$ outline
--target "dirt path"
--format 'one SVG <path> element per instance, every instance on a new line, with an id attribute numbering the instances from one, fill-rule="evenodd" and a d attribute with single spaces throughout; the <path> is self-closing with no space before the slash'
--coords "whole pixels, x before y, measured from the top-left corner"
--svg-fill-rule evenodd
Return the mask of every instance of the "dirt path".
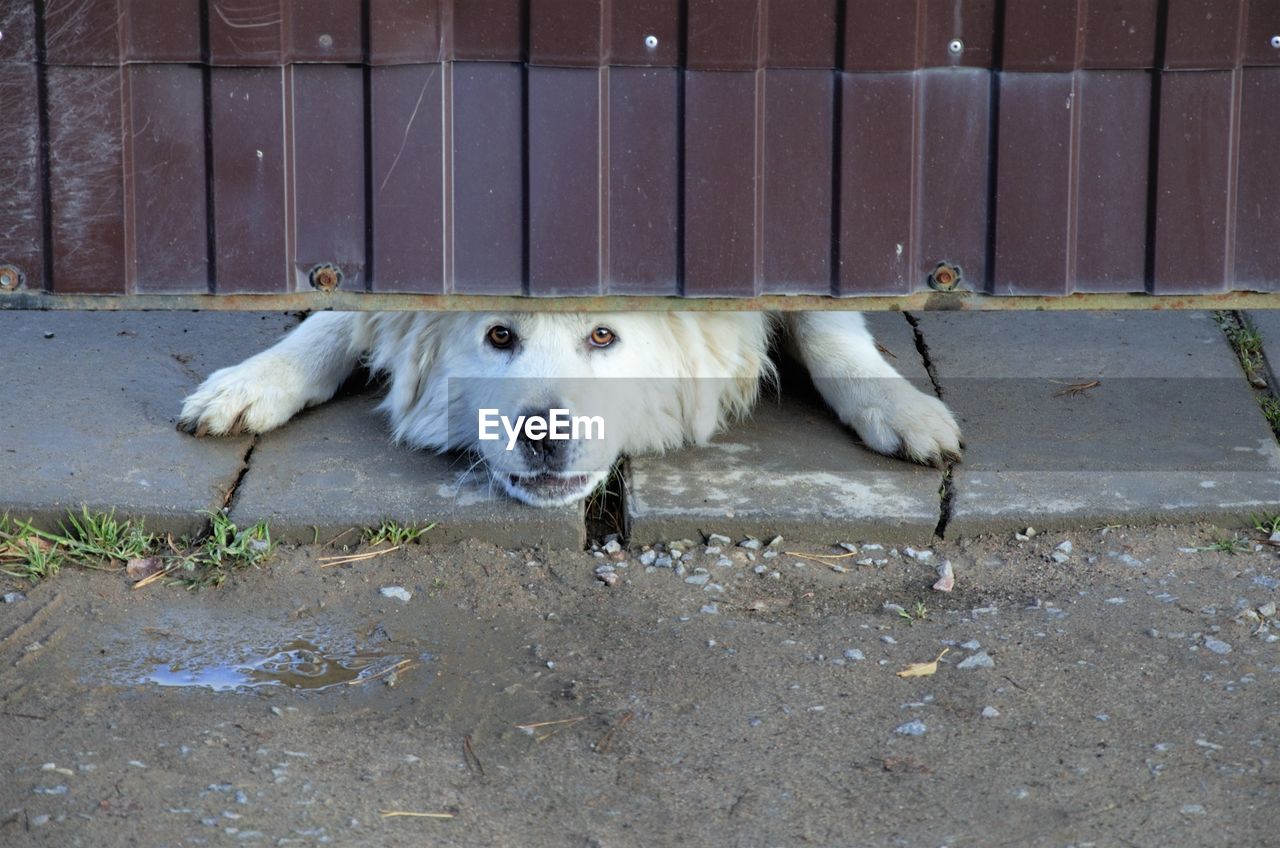
<path id="1" fill-rule="evenodd" d="M 289 550 L 220 589 L 191 593 L 159 586 L 131 592 L 123 575 L 69 572 L 23 591 L 27 597 L 0 606 L 0 837 L 4 845 L 660 846 L 1275 845 L 1275 808 L 1280 796 L 1280 645 L 1239 615 L 1280 598 L 1280 562 L 1271 549 L 1234 555 L 1203 550 L 1215 531 L 1192 527 L 941 544 L 928 562 L 864 547 L 843 574 L 791 556 L 694 547 L 685 577 L 630 561 L 610 587 L 593 575 L 601 560 L 583 552 L 510 552 L 479 544 L 423 545 L 353 565 L 321 569 L 316 548 Z M 957 589 L 948 596 L 930 589 L 942 558 L 954 563 Z M 948 647 L 935 675 L 902 680 L 894 672 L 934 658 Z M 381 817 L 380 811 L 451 814 L 453 818 Z M 1050 559 L 1057 543 L 1074 545 L 1066 563 Z M 406 589 L 408 602 L 381 594 L 384 586 Z"/>

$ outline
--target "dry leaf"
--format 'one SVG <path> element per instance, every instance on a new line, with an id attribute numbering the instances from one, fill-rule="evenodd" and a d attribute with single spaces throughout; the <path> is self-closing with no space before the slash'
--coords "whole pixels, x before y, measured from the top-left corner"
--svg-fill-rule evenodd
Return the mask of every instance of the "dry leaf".
<path id="1" fill-rule="evenodd" d="M 132 559 L 127 562 L 126 569 L 126 574 L 131 580 L 138 581 L 164 570 L 164 563 L 161 557 L 151 557 Z"/>
<path id="2" fill-rule="evenodd" d="M 905 678 L 931 676 L 937 672 L 940 659 L 950 650 L 945 647 L 935 660 L 927 663 L 912 663 L 905 669 L 896 673 L 898 677 Z"/>

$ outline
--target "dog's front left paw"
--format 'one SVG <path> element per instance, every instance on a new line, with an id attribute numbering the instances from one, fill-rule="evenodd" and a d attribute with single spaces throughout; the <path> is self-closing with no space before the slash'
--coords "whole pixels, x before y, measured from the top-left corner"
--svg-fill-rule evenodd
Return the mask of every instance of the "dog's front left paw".
<path id="1" fill-rule="evenodd" d="M 962 447 L 961 430 L 952 413 L 941 400 L 918 390 L 904 380 L 874 402 L 864 405 L 851 415 L 849 423 L 869 447 L 878 452 L 889 455 L 899 455 L 923 464 L 938 466 L 960 459 Z"/>
<path id="2" fill-rule="evenodd" d="M 233 434 L 244 432 L 264 432 L 281 426 L 306 405 L 306 399 L 301 389 L 301 380 L 290 365 L 278 357 L 261 354 L 239 364 L 215 372 L 184 400 L 178 427 L 199 436 Z"/>

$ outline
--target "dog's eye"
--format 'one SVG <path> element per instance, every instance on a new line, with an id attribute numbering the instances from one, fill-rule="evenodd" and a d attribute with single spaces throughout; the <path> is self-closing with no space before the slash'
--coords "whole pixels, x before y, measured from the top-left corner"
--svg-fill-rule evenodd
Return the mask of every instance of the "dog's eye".
<path id="1" fill-rule="evenodd" d="M 590 341 L 593 346 L 601 348 L 607 347 L 615 341 L 616 337 L 612 330 L 606 327 L 601 326 L 595 328 L 590 335 Z"/>
<path id="2" fill-rule="evenodd" d="M 515 341 L 515 333 L 506 327 L 501 325 L 497 325 L 489 329 L 487 335 L 487 340 L 492 347 L 499 349 L 505 349 L 510 347 Z"/>

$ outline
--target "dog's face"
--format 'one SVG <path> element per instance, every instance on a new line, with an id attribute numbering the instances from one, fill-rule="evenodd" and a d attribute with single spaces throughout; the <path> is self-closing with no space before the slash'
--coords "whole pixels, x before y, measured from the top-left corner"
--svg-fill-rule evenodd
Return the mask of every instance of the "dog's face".
<path id="1" fill-rule="evenodd" d="M 751 405 L 764 363 L 767 331 L 761 320 L 693 320 L 663 313 L 628 313 L 603 315 L 512 313 L 456 313 L 406 318 L 392 345 L 398 352 L 379 351 L 383 337 L 374 346 L 393 375 L 387 403 L 397 436 L 415 446 L 467 450 L 479 455 L 495 482 L 513 497 L 538 507 L 572 502 L 585 497 L 605 479 L 620 454 L 668 449 L 710 437 L 725 416 Z"/>

